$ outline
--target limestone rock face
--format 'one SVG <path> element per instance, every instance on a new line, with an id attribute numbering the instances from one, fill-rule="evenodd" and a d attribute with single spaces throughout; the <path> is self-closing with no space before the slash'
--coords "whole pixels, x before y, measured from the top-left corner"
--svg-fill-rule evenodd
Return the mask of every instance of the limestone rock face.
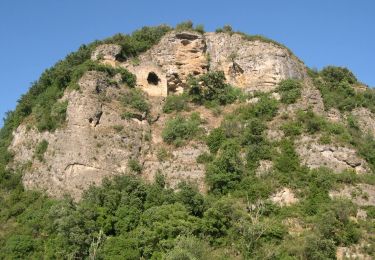
<path id="1" fill-rule="evenodd" d="M 344 198 L 352 200 L 352 201 L 358 205 L 363 206 L 375 206 L 375 187 L 374 185 L 366 184 L 359 184 L 355 186 L 346 186 L 339 190 L 336 190 L 330 191 L 329 196 L 332 198 Z"/>
<path id="2" fill-rule="evenodd" d="M 52 133 L 45 132 L 41 133 L 34 129 L 28 130 L 24 125 L 20 126 L 14 134 L 14 139 L 10 149 L 14 151 L 16 163 L 32 163 L 22 179 L 27 188 L 35 188 L 45 190 L 50 194 L 59 197 L 66 193 L 71 194 L 74 198 L 79 198 L 83 190 L 87 189 L 92 184 L 100 184 L 103 178 L 127 171 L 129 158 L 138 158 L 143 150 L 148 148 L 143 140 L 144 134 L 149 127 L 146 121 L 125 120 L 121 119 L 121 110 L 116 102 L 101 102 L 99 96 L 113 99 L 123 91 L 120 87 L 108 84 L 104 73 L 98 72 L 87 72 L 79 82 L 80 91 L 67 91 L 63 98 L 69 101 L 67 109 L 67 121 L 65 126 Z M 41 140 L 46 140 L 49 144 L 43 162 L 33 157 L 35 148 Z M 115 130 L 114 125 L 124 129 L 120 132 Z"/>
<path id="3" fill-rule="evenodd" d="M 232 84 L 250 91 L 269 91 L 273 90 L 278 82 L 283 79 L 292 78 L 301 79 L 305 77 L 305 73 L 304 68 L 300 62 L 288 52 L 288 50 L 274 44 L 260 41 L 252 41 L 246 40 L 241 34 L 213 33 L 206 33 L 205 35 L 207 46 L 207 51 L 210 61 L 210 70 L 220 70 L 224 72 L 228 81 Z"/>
<path id="4" fill-rule="evenodd" d="M 210 71 L 223 71 L 228 82 L 247 91 L 260 91 L 267 92 L 273 90 L 279 81 L 289 78 L 303 79 L 307 76 L 304 65 L 284 47 L 268 42 L 257 40 L 247 40 L 241 34 L 211 33 L 202 34 L 195 32 L 187 31 L 179 32 L 173 31 L 164 36 L 159 43 L 134 60 L 130 60 L 117 64 L 128 69 L 138 77 L 138 86 L 152 96 L 165 96 L 169 93 L 181 93 L 186 87 L 186 81 L 189 75 L 200 75 Z M 97 60 L 99 56 L 104 57 L 103 63 L 115 65 L 113 62 L 118 50 L 115 46 L 107 44 L 97 47 L 91 59 Z"/>
<path id="5" fill-rule="evenodd" d="M 170 157 L 166 159 L 161 161 L 156 158 L 155 159 L 155 155 L 150 153 L 148 157 L 145 158 L 144 169 L 145 174 L 144 178 L 152 181 L 155 175 L 159 172 L 164 174 L 168 183 L 171 188 L 178 188 L 178 184 L 183 180 L 188 181 L 196 185 L 201 192 L 206 192 L 205 181 L 205 168 L 203 164 L 197 164 L 197 157 L 203 153 L 208 151 L 207 147 L 202 144 L 195 144 L 193 145 L 189 144 L 189 145 L 182 147 L 177 148 L 172 152 Z"/>
<path id="6" fill-rule="evenodd" d="M 170 187 L 177 188 L 179 182 L 186 180 L 197 184 L 200 191 L 206 192 L 204 165 L 197 163 L 198 156 L 209 150 L 204 142 L 193 141 L 179 148 L 169 146 L 162 141 L 162 131 L 168 119 L 173 116 L 161 112 L 166 95 L 185 92 L 189 75 L 197 76 L 212 71 L 224 71 L 227 82 L 249 92 L 257 91 L 272 92 L 273 99 L 280 100 L 280 95 L 275 88 L 281 80 L 289 78 L 302 79 L 303 86 L 301 98 L 294 104 L 280 106 L 279 113 L 267 126 L 266 136 L 271 141 L 279 141 L 285 136 L 280 127 L 285 121 L 281 114 L 293 115 L 296 111 L 312 108 L 318 114 L 325 115 L 324 104 L 319 90 L 315 88 L 306 74 L 306 70 L 303 64 L 285 48 L 274 43 L 257 40 L 247 40 L 241 34 L 182 32 L 173 31 L 163 36 L 160 42 L 144 53 L 135 58 L 124 61 L 116 60 L 121 51 L 121 46 L 113 44 L 104 44 L 97 47 L 92 54 L 91 59 L 108 65 L 126 68 L 137 76 L 136 87 L 144 91 L 151 106 L 149 115 L 136 115 L 131 118 L 124 118 L 124 105 L 121 97 L 129 93 L 129 88 L 121 84 L 119 74 L 111 77 L 107 73 L 90 71 L 85 73 L 79 81 L 80 90 L 66 90 L 61 100 L 68 103 L 65 125 L 53 132 L 40 132 L 34 127 L 28 127 L 27 122 L 21 124 L 13 134 L 13 141 L 9 149 L 15 154 L 13 167 L 22 166 L 24 170 L 23 182 L 27 188 L 45 190 L 51 195 L 60 197 L 67 193 L 78 199 L 89 186 L 100 184 L 105 177 L 132 173 L 127 163 L 132 159 L 137 160 L 142 166 L 141 177 L 152 182 L 157 173 L 162 173 Z M 312 168 L 326 166 L 338 172 L 347 169 L 352 169 L 359 173 L 366 172 L 368 167 L 364 160 L 358 157 L 354 149 L 335 145 L 323 145 L 318 143 L 318 138 L 305 136 L 296 141 L 296 149 L 303 163 Z M 232 104 L 224 107 L 219 113 L 201 106 L 190 107 L 190 111 L 185 113 L 199 112 L 202 119 L 202 131 L 208 133 L 214 128 L 219 126 L 226 114 L 233 112 L 238 104 Z M 353 114 L 358 116 L 361 128 L 375 132 L 371 112 L 364 110 L 354 110 Z M 273 202 L 283 205 L 288 205 L 297 201 L 292 191 L 286 188 L 274 195 Z M 272 162 L 264 160 L 257 171 L 258 176 L 272 170 Z M 43 140 L 49 143 L 47 149 L 42 157 L 36 155 L 36 149 Z M 163 159 L 158 158 L 158 152 L 164 145 L 170 155 Z M 258 96 L 248 100 L 248 105 L 259 102 Z"/>
<path id="7" fill-rule="evenodd" d="M 288 188 L 284 188 L 278 192 L 271 197 L 271 201 L 274 203 L 279 205 L 280 206 L 289 206 L 298 202 L 298 200 L 295 196 L 293 192 Z"/>
<path id="8" fill-rule="evenodd" d="M 329 168 L 336 172 L 340 172 L 344 170 L 352 169 L 358 173 L 365 173 L 368 169 L 366 162 L 357 155 L 355 150 L 348 147 L 340 146 L 332 144 L 320 144 L 317 138 L 309 136 L 304 136 L 296 141 L 296 150 L 300 157 L 303 164 L 304 164 L 310 168 L 315 169 L 313 168 L 325 167 Z"/>
<path id="9" fill-rule="evenodd" d="M 371 134 L 371 135 L 375 136 L 375 116 L 371 111 L 366 108 L 357 108 L 352 111 L 352 115 L 355 117 L 358 122 L 360 128 L 362 132 Z"/>
<path id="10" fill-rule="evenodd" d="M 160 95 L 165 96 L 169 93 L 182 93 L 186 85 L 186 80 L 189 75 L 199 75 L 208 72 L 208 61 L 206 55 L 206 43 L 203 35 L 195 32 L 171 32 L 162 38 L 160 42 L 145 53 L 139 56 L 139 61 L 136 65 L 131 61 L 125 63 L 124 66 L 137 76 L 139 86 L 145 91 L 151 95 L 156 96 Z M 150 80 L 150 76 L 154 74 L 157 76 L 158 80 L 154 81 Z"/>

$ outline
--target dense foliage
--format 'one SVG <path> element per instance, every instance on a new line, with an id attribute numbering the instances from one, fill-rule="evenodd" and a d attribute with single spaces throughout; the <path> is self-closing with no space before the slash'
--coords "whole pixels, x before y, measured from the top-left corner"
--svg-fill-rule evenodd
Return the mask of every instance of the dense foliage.
<path id="1" fill-rule="evenodd" d="M 280 82 L 277 89 L 278 91 L 281 95 L 281 102 L 286 104 L 290 104 L 295 103 L 298 98 L 300 98 L 302 85 L 299 81 L 291 79 L 287 79 Z"/>
<path id="2" fill-rule="evenodd" d="M 174 144 L 175 146 L 179 146 L 183 145 L 185 141 L 190 140 L 194 138 L 197 138 L 202 130 L 200 127 L 201 121 L 200 114 L 194 113 L 187 119 L 180 115 L 178 115 L 174 118 L 167 121 L 162 133 L 162 137 L 165 142 L 169 144 Z"/>
<path id="3" fill-rule="evenodd" d="M 310 71 L 310 76 L 312 76 L 314 80 L 314 84 L 318 87 L 321 92 L 326 109 L 332 108 L 336 108 L 342 111 L 350 111 L 358 107 L 365 107 L 369 109 L 373 112 L 375 112 L 375 92 L 372 88 L 360 89 L 360 84 L 352 73 L 346 68 L 329 66 L 318 72 Z"/>
<path id="4" fill-rule="evenodd" d="M 189 94 L 191 98 L 192 102 L 199 104 L 206 104 L 210 105 L 215 104 L 223 105 L 233 103 L 237 99 L 240 94 L 240 91 L 232 86 L 225 82 L 225 77 L 224 72 L 220 71 L 216 71 L 210 72 L 198 77 L 191 77 L 188 83 L 189 85 Z"/>

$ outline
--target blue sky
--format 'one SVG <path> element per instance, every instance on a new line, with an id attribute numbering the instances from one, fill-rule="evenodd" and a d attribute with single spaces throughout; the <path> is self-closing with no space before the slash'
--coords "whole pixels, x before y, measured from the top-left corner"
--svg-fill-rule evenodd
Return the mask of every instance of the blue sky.
<path id="1" fill-rule="evenodd" d="M 371 86 L 375 86 L 375 70 L 374 66 L 375 56 L 375 0 L 305 0 L 256 0 L 207 1 L 199 0 L 180 1 L 173 0 L 158 1 L 134 0 L 130 1 L 120 0 L 0 0 L 0 116 L 3 117 L 5 112 L 15 108 L 18 98 L 27 91 L 31 83 L 36 80 L 44 70 L 76 49 L 82 44 L 107 37 L 119 32 L 128 33 L 145 25 L 156 25 L 164 23 L 171 25 L 190 19 L 196 24 L 204 24 L 207 31 L 211 31 L 226 24 L 231 24 L 233 28 L 250 34 L 262 34 L 286 45 L 310 67 L 319 69 L 330 64 L 348 67 L 355 73 L 359 80 Z"/>

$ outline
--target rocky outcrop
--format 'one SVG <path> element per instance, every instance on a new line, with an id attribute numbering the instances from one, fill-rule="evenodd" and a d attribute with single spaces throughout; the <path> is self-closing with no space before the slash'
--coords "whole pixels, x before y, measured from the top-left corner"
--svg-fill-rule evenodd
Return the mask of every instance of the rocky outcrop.
<path id="1" fill-rule="evenodd" d="M 312 169 L 322 167 L 326 167 L 331 169 L 336 172 L 341 172 L 345 170 L 353 170 L 358 173 L 365 173 L 368 169 L 366 162 L 357 155 L 355 150 L 351 148 L 332 144 L 320 144 L 317 137 L 307 136 L 303 136 L 298 140 L 296 142 L 296 150 L 301 159 L 302 163 Z"/>
<path id="2" fill-rule="evenodd" d="M 240 34 L 216 33 L 206 33 L 205 35 L 207 46 L 207 51 L 210 61 L 210 70 L 220 70 L 224 72 L 228 81 L 234 85 L 243 88 L 248 91 L 260 91 L 267 92 L 273 90 L 279 81 L 283 79 L 290 78 L 301 79 L 305 77 L 305 72 L 304 67 L 287 49 L 272 43 L 257 40 L 253 41 L 247 40 Z"/>
<path id="3" fill-rule="evenodd" d="M 135 59 L 120 63 L 113 63 L 118 50 L 115 46 L 106 44 L 98 47 L 91 58 L 97 61 L 98 57 L 104 57 L 103 63 L 126 67 L 138 77 L 138 84 L 141 88 L 152 96 L 165 96 L 169 93 L 181 93 L 186 87 L 186 81 L 189 75 L 201 75 L 210 70 L 215 71 L 224 71 L 226 78 L 228 82 L 247 91 L 260 91 L 267 92 L 273 90 L 280 80 L 290 78 L 302 79 L 306 77 L 304 65 L 285 48 L 276 44 L 259 40 L 247 40 L 241 34 L 211 33 L 201 34 L 197 32 L 188 31 L 178 32 L 174 31 L 167 34 L 151 49 Z M 148 81 L 151 72 L 157 75 L 158 81 Z"/>
<path id="4" fill-rule="evenodd" d="M 284 188 L 275 194 L 270 198 L 272 202 L 282 207 L 283 206 L 289 206 L 298 202 L 298 200 L 295 196 L 292 190 L 288 188 Z"/>
<path id="5" fill-rule="evenodd" d="M 92 60 L 106 60 L 115 61 L 117 57 L 120 53 L 122 48 L 120 45 L 112 44 L 101 44 L 103 45 L 99 45 L 92 54 L 91 57 Z"/>
<path id="6" fill-rule="evenodd" d="M 363 133 L 368 134 L 375 136 L 375 116 L 371 111 L 366 108 L 362 108 L 357 108 L 352 111 L 352 114 L 357 121 L 358 121 L 359 127 Z"/>
<path id="7" fill-rule="evenodd" d="M 182 93 L 186 85 L 186 81 L 189 75 L 199 75 L 208 72 L 208 61 L 206 55 L 206 43 L 203 35 L 195 32 L 171 32 L 162 38 L 159 43 L 143 54 L 139 56 L 137 64 L 131 61 L 121 64 L 137 76 L 139 86 L 146 92 L 153 96 L 161 95 L 165 96 L 169 93 Z M 154 73 L 159 79 L 158 83 L 149 80 L 150 73 Z"/>
<path id="8" fill-rule="evenodd" d="M 359 184 L 355 186 L 345 186 L 340 189 L 341 190 L 336 190 L 330 191 L 329 196 L 332 198 L 343 198 L 352 200 L 355 203 L 360 206 L 375 206 L 375 187 L 374 185 L 366 184 Z"/>
<path id="9" fill-rule="evenodd" d="M 273 167 L 273 162 L 268 160 L 261 160 L 260 159 L 258 168 L 256 170 L 256 176 L 260 177 L 265 174 L 271 171 Z"/>
<path id="10" fill-rule="evenodd" d="M 156 153 L 158 152 L 151 153 L 145 158 L 144 165 L 144 178 L 152 181 L 157 173 L 161 173 L 164 175 L 169 186 L 174 189 L 178 188 L 178 184 L 183 180 L 196 185 L 201 192 L 206 192 L 205 179 L 205 168 L 203 164 L 198 164 L 197 161 L 198 156 L 208 151 L 207 147 L 202 144 L 188 144 L 188 145 L 172 150 L 168 158 L 162 159 L 158 159 Z M 160 144 L 154 147 L 160 147 Z"/>
<path id="11" fill-rule="evenodd" d="M 109 84 L 106 75 L 100 72 L 87 72 L 79 82 L 80 90 L 68 91 L 64 95 L 63 99 L 68 101 L 66 126 L 51 133 L 46 132 L 40 133 L 33 128 L 29 130 L 22 124 L 15 133 L 10 149 L 14 151 L 16 163 L 33 163 L 23 176 L 23 182 L 27 188 L 36 188 L 45 190 L 50 194 L 59 197 L 66 193 L 78 199 L 83 191 L 93 184 L 100 184 L 103 178 L 128 171 L 128 159 L 133 158 L 139 158 L 143 150 L 147 148 L 147 144 L 144 140 L 145 133 L 150 130 L 146 121 L 130 120 L 121 119 L 121 106 L 115 97 L 123 93 L 125 87 Z M 35 148 L 41 140 L 47 140 L 48 148 L 44 155 L 43 162 L 33 157 Z M 100 101 L 103 99 L 113 100 L 110 102 Z M 122 129 L 121 131 L 116 130 L 115 126 Z"/>

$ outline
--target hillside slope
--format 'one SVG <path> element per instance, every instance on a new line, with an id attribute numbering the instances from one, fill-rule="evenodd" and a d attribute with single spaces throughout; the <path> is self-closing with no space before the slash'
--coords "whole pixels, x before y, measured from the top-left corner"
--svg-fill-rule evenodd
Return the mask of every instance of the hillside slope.
<path id="1" fill-rule="evenodd" d="M 234 32 L 227 26 L 214 32 L 205 33 L 202 29 L 183 22 L 174 29 L 167 26 L 146 27 L 129 35 L 119 35 L 84 46 L 45 72 L 20 101 L 15 111 L 10 113 L 0 134 L 0 162 L 1 198 L 0 258 L 41 258 L 140 259 L 244 259 L 293 258 L 302 259 L 350 258 L 371 259 L 375 253 L 374 221 L 375 215 L 375 91 L 360 83 L 350 71 L 344 68 L 330 66 L 318 72 L 310 70 L 284 46 L 266 38 Z"/>

